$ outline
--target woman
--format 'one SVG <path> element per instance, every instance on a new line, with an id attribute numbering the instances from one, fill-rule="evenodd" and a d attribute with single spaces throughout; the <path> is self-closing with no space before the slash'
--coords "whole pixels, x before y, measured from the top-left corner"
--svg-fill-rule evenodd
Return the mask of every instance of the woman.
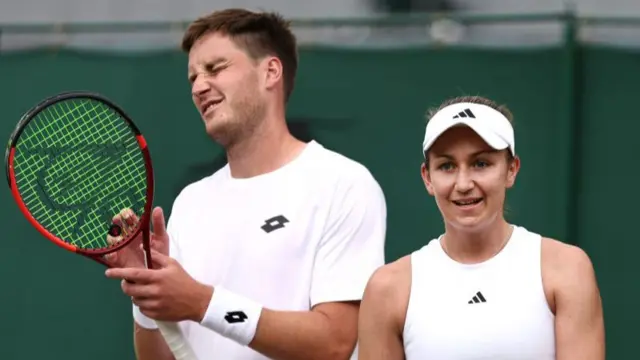
<path id="1" fill-rule="evenodd" d="M 603 360 L 605 355 L 603 316 L 599 291 L 590 259 L 581 249 L 540 235 L 506 221 L 503 214 L 506 191 L 513 186 L 520 167 L 520 160 L 516 154 L 511 112 L 488 99 L 480 97 L 463 97 L 448 100 L 429 116 L 423 147 L 425 160 L 421 167 L 421 174 L 428 193 L 433 196 L 442 215 L 445 227 L 445 233 L 413 253 L 378 269 L 369 280 L 361 306 L 359 325 L 359 360 L 441 360 L 501 359 L 526 360 Z"/>

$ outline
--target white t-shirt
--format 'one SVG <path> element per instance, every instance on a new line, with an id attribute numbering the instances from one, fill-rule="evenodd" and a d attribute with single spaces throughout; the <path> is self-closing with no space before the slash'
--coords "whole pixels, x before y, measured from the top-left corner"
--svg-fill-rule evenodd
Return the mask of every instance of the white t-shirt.
<path id="1" fill-rule="evenodd" d="M 541 268 L 541 236 L 515 225 L 512 235 L 505 247 L 493 258 L 478 264 L 461 264 L 450 258 L 443 250 L 439 239 L 432 240 L 427 245 L 411 254 L 412 282 L 403 335 L 406 360 L 433 359 L 464 360 L 555 360 L 555 341 L 554 316 L 548 305 L 543 288 Z"/>
<path id="2" fill-rule="evenodd" d="M 373 271 L 384 264 L 384 250 L 386 226 L 386 203 L 380 186 L 364 166 L 312 141 L 296 159 L 276 171 L 246 179 L 232 179 L 228 165 L 211 175 L 186 187 L 176 199 L 167 225 L 170 236 L 170 255 L 179 261 L 188 273 L 198 281 L 215 286 L 220 285 L 231 291 L 259 302 L 271 310 L 308 310 L 318 303 L 338 301 L 360 300 L 367 282 Z M 200 359 L 217 360 L 262 360 L 266 357 L 193 322 L 181 322 L 182 329 Z"/>

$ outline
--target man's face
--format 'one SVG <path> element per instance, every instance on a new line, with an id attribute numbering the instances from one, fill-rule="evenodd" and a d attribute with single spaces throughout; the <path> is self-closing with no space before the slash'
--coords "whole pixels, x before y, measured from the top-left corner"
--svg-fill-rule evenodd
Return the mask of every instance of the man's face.
<path id="1" fill-rule="evenodd" d="M 239 141 L 257 127 L 265 115 L 265 100 L 264 93 L 260 89 L 260 67 L 257 61 L 253 59 L 229 37 L 218 33 L 210 33 L 203 36 L 195 42 L 189 53 L 188 74 L 192 89 L 193 102 L 200 113 L 205 124 L 206 130 L 210 137 L 223 146 L 229 146 Z"/>

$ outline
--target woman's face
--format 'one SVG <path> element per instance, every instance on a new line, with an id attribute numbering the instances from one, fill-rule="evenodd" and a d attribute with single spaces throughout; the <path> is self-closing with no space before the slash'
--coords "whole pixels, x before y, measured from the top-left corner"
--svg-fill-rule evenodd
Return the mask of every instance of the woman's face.
<path id="1" fill-rule="evenodd" d="M 485 226 L 490 224 L 503 215 L 506 190 L 513 186 L 520 164 L 518 157 L 511 159 L 507 150 L 497 151 L 490 147 L 471 128 L 464 126 L 451 128 L 441 135 L 429 150 L 428 155 L 428 169 L 423 163 L 421 172 L 428 193 L 434 197 L 447 226 L 469 231 L 479 230 Z"/>

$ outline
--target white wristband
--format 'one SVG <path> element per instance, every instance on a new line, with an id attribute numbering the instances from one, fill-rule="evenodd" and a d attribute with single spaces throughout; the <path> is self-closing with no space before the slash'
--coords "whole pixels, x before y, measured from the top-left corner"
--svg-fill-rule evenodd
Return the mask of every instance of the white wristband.
<path id="1" fill-rule="evenodd" d="M 158 329 L 158 327 L 154 320 L 141 313 L 139 307 L 134 304 L 133 307 L 133 317 L 135 322 L 141 327 L 149 330 L 153 330 Z"/>
<path id="2" fill-rule="evenodd" d="M 211 300 L 204 317 L 200 324 L 213 331 L 242 345 L 248 345 L 253 339 L 255 335 L 258 323 L 262 310 L 262 305 L 254 301 L 233 293 L 221 287 L 216 286 Z"/>

